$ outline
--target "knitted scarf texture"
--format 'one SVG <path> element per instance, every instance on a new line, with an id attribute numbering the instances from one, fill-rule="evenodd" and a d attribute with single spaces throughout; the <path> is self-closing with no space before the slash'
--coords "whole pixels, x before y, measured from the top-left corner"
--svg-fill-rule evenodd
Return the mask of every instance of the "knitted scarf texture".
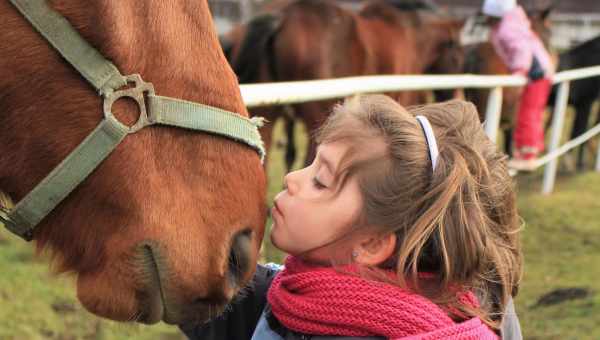
<path id="1" fill-rule="evenodd" d="M 370 280 L 357 276 L 346 274 L 335 268 L 314 266 L 292 256 L 286 258 L 285 269 L 274 278 L 267 297 L 273 314 L 282 325 L 293 331 L 313 335 L 350 336 L 354 337 L 381 336 L 392 339 L 418 340 L 433 339 L 495 340 L 500 338 L 477 317 L 457 324 L 438 306 L 424 297 L 396 286 Z M 478 305 L 477 299 L 471 292 L 460 298 L 474 306 Z M 357 269 L 349 267 L 350 272 Z"/>

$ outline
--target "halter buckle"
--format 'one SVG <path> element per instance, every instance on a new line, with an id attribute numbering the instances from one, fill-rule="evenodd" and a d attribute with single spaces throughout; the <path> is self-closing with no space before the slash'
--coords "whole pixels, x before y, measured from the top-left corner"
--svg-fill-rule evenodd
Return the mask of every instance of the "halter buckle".
<path id="1" fill-rule="evenodd" d="M 114 120 L 127 127 L 129 134 L 134 133 L 145 127 L 154 123 L 148 115 L 148 107 L 146 104 L 145 96 L 155 95 L 153 84 L 143 81 L 139 74 L 132 74 L 125 77 L 128 85 L 132 83 L 136 86 L 120 90 L 109 91 L 104 94 L 104 98 L 103 109 L 106 119 Z M 137 102 L 139 109 L 140 115 L 136 123 L 131 126 L 127 126 L 116 119 L 111 110 L 114 102 L 123 97 L 127 97 L 131 98 Z"/>

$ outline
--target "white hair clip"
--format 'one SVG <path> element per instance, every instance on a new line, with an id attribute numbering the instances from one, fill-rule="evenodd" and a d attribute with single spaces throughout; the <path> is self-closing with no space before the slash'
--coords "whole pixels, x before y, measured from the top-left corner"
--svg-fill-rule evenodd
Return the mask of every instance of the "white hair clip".
<path id="1" fill-rule="evenodd" d="M 420 124 L 424 132 L 429 151 L 430 157 L 432 164 L 432 171 L 434 171 L 436 166 L 439 153 L 435 136 L 431 125 L 426 117 L 420 115 L 415 117 Z"/>

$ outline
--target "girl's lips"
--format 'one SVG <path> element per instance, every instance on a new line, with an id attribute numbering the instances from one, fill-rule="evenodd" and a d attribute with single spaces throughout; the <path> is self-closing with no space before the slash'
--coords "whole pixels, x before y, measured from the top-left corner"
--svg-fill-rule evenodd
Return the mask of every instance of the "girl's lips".
<path id="1" fill-rule="evenodd" d="M 275 213 L 276 214 L 280 216 L 283 216 L 276 200 L 275 199 L 273 206 L 271 213 L 272 213 L 272 217 Z"/>
<path id="2" fill-rule="evenodd" d="M 276 207 L 274 205 L 271 209 L 271 219 L 274 221 L 278 219 L 279 217 L 279 212 L 278 212 Z"/>

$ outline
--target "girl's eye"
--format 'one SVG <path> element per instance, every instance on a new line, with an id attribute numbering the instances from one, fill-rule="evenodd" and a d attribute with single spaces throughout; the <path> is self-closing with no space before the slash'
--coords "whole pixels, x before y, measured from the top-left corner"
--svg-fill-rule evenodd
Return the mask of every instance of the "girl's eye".
<path id="1" fill-rule="evenodd" d="M 315 187 L 316 188 L 320 190 L 321 189 L 323 189 L 328 188 L 323 184 L 315 177 L 313 177 L 313 184 Z"/>

